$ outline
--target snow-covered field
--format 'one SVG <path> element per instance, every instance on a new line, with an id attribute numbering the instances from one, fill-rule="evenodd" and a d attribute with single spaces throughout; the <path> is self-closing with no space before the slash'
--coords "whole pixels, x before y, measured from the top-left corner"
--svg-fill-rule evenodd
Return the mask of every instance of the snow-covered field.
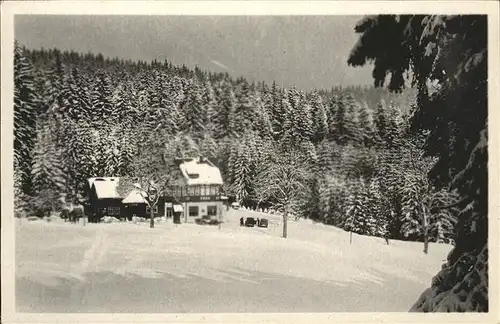
<path id="1" fill-rule="evenodd" d="M 16 226 L 16 300 L 18 312 L 129 312 L 140 313 L 225 312 L 375 312 L 408 311 L 440 268 L 451 246 L 431 243 L 429 255 L 422 253 L 423 244 L 393 241 L 388 246 L 383 239 L 353 235 L 353 243 L 349 244 L 349 233 L 333 227 L 304 221 L 289 221 L 288 239 L 281 238 L 281 225 L 279 216 L 267 215 L 271 226 L 267 229 L 239 227 L 240 216 L 258 216 L 255 212 L 230 210 L 221 228 L 189 224 L 175 225 L 163 222 L 150 229 L 149 223 L 71 224 L 60 222 L 24 221 Z"/>

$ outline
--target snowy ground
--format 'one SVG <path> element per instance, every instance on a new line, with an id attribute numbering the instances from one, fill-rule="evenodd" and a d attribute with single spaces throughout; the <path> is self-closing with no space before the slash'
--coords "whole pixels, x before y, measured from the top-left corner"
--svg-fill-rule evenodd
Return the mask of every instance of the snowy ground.
<path id="1" fill-rule="evenodd" d="M 151 230 L 146 223 L 124 223 L 75 225 L 66 223 L 23 220 L 16 228 L 16 300 L 18 312 L 132 312 L 137 313 L 230 312 L 375 312 L 408 311 L 423 290 L 429 286 L 432 276 L 436 274 L 451 247 L 447 245 L 431 244 L 428 256 L 422 252 L 423 244 L 392 241 L 388 247 L 382 239 L 353 235 L 353 243 L 349 245 L 349 233 L 330 226 L 301 221 L 289 221 L 289 239 L 281 238 L 280 217 L 269 215 L 270 229 L 239 228 L 239 217 L 258 214 L 254 212 L 230 210 L 222 228 L 187 224 L 177 225 L 161 223 Z"/>

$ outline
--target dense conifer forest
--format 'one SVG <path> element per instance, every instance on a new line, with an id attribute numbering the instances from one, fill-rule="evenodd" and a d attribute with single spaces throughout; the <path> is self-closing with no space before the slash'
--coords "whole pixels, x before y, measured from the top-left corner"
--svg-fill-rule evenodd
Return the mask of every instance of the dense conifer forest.
<path id="1" fill-rule="evenodd" d="M 479 16 L 370 16 L 360 21 L 355 28 L 360 37 L 347 62 L 354 66 L 374 63 L 373 75 L 376 87 L 347 86 L 304 91 L 295 87 L 285 88 L 263 82 L 250 82 L 244 78 L 175 66 L 167 61 L 137 62 L 105 58 L 101 54 L 65 52 L 54 49 L 28 49 L 16 43 L 14 62 L 14 128 L 15 214 L 19 216 L 59 210 L 64 202 L 84 195 L 83 189 L 87 178 L 97 176 L 128 176 L 144 158 L 145 146 L 154 137 L 154 143 L 165 143 L 171 157 L 206 156 L 221 169 L 225 183 L 224 192 L 249 207 L 283 209 L 293 215 L 338 227 L 350 232 L 393 239 L 451 243 L 455 245 L 442 269 L 412 309 L 419 311 L 488 311 L 487 188 L 487 74 L 486 18 Z M 284 194 L 280 197 L 266 193 L 266 188 L 276 186 Z M 408 78 L 413 82 L 410 88 L 404 83 Z"/>
<path id="2" fill-rule="evenodd" d="M 334 225 L 355 233 L 401 239 L 424 240 L 418 202 L 425 200 L 429 207 L 449 204 L 456 199 L 456 193 L 436 189 L 428 181 L 426 176 L 435 159 L 422 156 L 424 133 L 409 132 L 409 122 L 415 103 L 415 91 L 410 89 L 398 95 L 380 88 L 355 86 L 305 92 L 294 87 L 286 89 L 262 82 L 252 84 L 243 78 L 235 79 L 226 74 L 214 74 L 195 68 L 177 67 L 167 62 L 136 62 L 105 58 L 101 55 L 62 52 L 56 49 L 29 50 L 15 44 L 15 145 L 16 211 L 40 214 L 49 209 L 59 210 L 62 195 L 69 199 L 83 195 L 83 188 L 87 178 L 97 176 L 126 176 L 139 151 L 142 134 L 153 132 L 165 143 L 175 140 L 178 144 L 172 153 L 175 157 L 205 155 L 221 168 L 225 182 L 225 194 L 237 196 L 242 204 L 254 208 L 282 207 L 278 201 L 270 201 L 255 189 L 259 187 L 259 171 L 273 159 L 273 155 L 290 153 L 306 175 L 305 185 L 291 203 L 291 214 Z M 430 214 L 428 230 L 430 241 L 452 242 L 456 213 L 452 210 L 440 210 Z"/>

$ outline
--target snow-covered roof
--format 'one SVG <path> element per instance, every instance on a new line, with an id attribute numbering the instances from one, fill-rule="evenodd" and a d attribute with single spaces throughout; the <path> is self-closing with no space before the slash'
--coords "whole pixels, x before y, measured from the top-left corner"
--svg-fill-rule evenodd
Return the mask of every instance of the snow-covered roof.
<path id="1" fill-rule="evenodd" d="M 198 158 L 194 158 L 194 159 L 187 161 L 182 162 L 179 166 L 182 173 L 188 185 L 222 185 L 223 183 L 221 174 L 219 169 L 209 161 L 206 159 Z"/>
<path id="2" fill-rule="evenodd" d="M 122 201 L 122 203 L 127 204 L 133 204 L 146 203 L 145 199 L 143 197 L 139 191 L 140 190 L 133 189 Z"/>
<path id="3" fill-rule="evenodd" d="M 119 177 L 93 177 L 88 179 L 89 187 L 91 188 L 93 184 L 96 180 L 101 181 L 113 181 L 117 183 L 118 185 L 119 181 Z"/>
<path id="4" fill-rule="evenodd" d="M 89 185 L 95 187 L 96 194 L 98 199 L 109 198 L 121 198 L 118 193 L 117 189 L 119 182 L 119 178 L 90 178 L 89 181 Z"/>

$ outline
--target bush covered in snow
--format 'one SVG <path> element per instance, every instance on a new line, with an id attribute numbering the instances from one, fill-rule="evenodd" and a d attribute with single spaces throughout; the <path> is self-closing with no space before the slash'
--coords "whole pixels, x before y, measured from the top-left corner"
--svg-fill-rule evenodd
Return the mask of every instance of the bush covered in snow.
<path id="1" fill-rule="evenodd" d="M 107 223 L 113 223 L 120 222 L 120 220 L 118 218 L 110 216 L 105 216 L 102 218 L 102 222 Z"/>
<path id="2" fill-rule="evenodd" d="M 464 253 L 454 265 L 447 264 L 443 265 L 443 269 L 433 278 L 431 287 L 424 292 L 413 306 L 410 311 L 415 312 L 429 312 L 433 311 L 442 312 L 462 312 L 469 311 L 488 312 L 488 296 L 488 256 L 486 245 L 478 256 L 471 253 Z"/>
<path id="3" fill-rule="evenodd" d="M 146 222 L 149 220 L 143 217 L 134 216 L 133 215 L 132 220 L 133 223 Z"/>

